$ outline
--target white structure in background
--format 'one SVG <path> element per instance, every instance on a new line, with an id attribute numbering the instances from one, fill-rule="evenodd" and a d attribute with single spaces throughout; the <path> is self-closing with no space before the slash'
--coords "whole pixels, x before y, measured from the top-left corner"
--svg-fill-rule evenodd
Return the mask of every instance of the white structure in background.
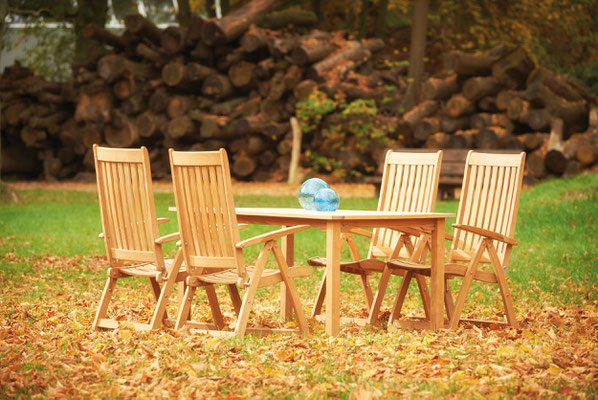
<path id="1" fill-rule="evenodd" d="M 6 29 L 4 37 L 4 47 L 0 55 L 0 73 L 2 73 L 7 66 L 11 66 L 18 60 L 23 60 L 29 50 L 38 45 L 39 40 L 33 35 L 23 35 L 23 29 L 32 26 L 25 22 L 13 20 L 6 25 Z M 172 16 L 169 21 L 158 21 L 157 25 L 162 28 L 175 24 L 175 18 L 171 11 L 174 7 L 175 13 L 178 12 L 178 4 L 177 0 L 165 0 L 162 7 L 163 9 L 162 16 L 168 15 Z M 108 9 L 109 19 L 105 27 L 118 33 L 124 29 L 122 22 L 117 19 L 113 10 L 113 1 L 120 1 L 118 0 L 108 0 Z M 152 0 L 137 0 L 137 6 L 140 14 L 147 17 L 150 12 L 150 5 L 157 3 Z M 43 25 L 54 35 L 61 30 L 57 28 L 71 28 L 72 24 L 68 23 L 60 23 L 50 22 Z M 216 5 L 217 13 L 220 13 L 220 1 L 216 0 Z"/>

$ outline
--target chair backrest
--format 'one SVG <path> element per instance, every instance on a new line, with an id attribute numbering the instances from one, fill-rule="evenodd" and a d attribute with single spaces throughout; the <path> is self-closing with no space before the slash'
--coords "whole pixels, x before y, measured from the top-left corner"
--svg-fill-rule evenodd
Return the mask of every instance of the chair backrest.
<path id="1" fill-rule="evenodd" d="M 240 239 L 233 199 L 229 164 L 226 150 L 199 152 L 183 152 L 170 149 L 169 153 L 182 248 L 185 262 L 190 273 L 202 273 L 204 268 L 236 268 L 240 276 L 243 277 L 245 265 L 242 250 L 235 247 Z"/>
<path id="2" fill-rule="evenodd" d="M 159 237 L 148 153 L 145 147 L 137 149 L 120 149 L 101 147 L 94 145 L 93 147 L 100 209 L 104 238 L 109 265 L 117 266 L 124 261 L 151 262 L 156 264 L 160 267 L 165 266 L 161 246 L 155 244 L 155 239 Z"/>
<path id="3" fill-rule="evenodd" d="M 461 195 L 456 223 L 486 229 L 513 238 L 515 231 L 516 220 L 524 170 L 525 158 L 525 153 L 513 154 L 501 154 L 470 151 L 467 157 Z M 475 250 L 482 239 L 479 235 L 466 232 L 456 228 L 449 258 L 451 261 L 468 260 L 471 253 Z M 494 241 L 494 245 L 503 266 L 507 266 L 509 260 L 511 247 L 502 242 Z M 489 261 L 485 256 L 481 261 Z"/>
<path id="4" fill-rule="evenodd" d="M 442 151 L 432 152 L 414 152 L 388 151 L 386 156 L 377 211 L 420 212 L 433 212 L 437 194 L 442 155 Z M 368 257 L 389 257 L 397 243 L 400 235 L 398 232 L 384 228 L 378 228 L 373 231 Z"/>

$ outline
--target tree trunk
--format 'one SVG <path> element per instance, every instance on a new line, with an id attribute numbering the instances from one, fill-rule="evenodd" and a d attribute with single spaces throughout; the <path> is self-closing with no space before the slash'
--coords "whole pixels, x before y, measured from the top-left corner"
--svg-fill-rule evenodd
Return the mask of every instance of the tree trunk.
<path id="1" fill-rule="evenodd" d="M 430 0 L 420 0 L 415 2 L 412 13 L 413 13 L 411 29 L 411 39 L 409 61 L 409 74 L 408 72 L 409 81 L 404 99 L 402 104 L 405 110 L 409 110 L 419 102 L 420 98 L 421 85 L 424 71 L 424 60 L 426 49 L 426 38 L 428 17 L 427 16 Z"/>
<path id="2" fill-rule="evenodd" d="M 279 0 L 254 0 L 237 9 L 220 19 L 212 19 L 205 21 L 202 27 L 202 38 L 205 43 L 212 46 L 218 44 L 227 43 L 239 37 L 248 29 L 250 25 L 261 19 L 264 15 L 273 10 L 279 5 Z"/>
<path id="3" fill-rule="evenodd" d="M 78 2 L 77 14 L 75 18 L 74 30 L 76 38 L 75 49 L 75 61 L 82 63 L 88 60 L 91 53 L 96 52 L 101 48 L 101 43 L 94 39 L 83 36 L 83 30 L 88 23 L 94 23 L 101 28 L 105 26 L 108 8 L 107 0 L 89 0 Z"/>

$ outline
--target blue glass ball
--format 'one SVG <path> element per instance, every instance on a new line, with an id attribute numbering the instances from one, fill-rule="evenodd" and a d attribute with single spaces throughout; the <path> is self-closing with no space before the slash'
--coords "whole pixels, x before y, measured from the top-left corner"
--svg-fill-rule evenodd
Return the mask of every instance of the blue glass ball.
<path id="1" fill-rule="evenodd" d="M 314 195 L 320 190 L 325 188 L 329 188 L 329 186 L 324 180 L 317 178 L 312 178 L 305 181 L 301 186 L 298 193 L 298 200 L 302 207 L 306 210 L 315 210 L 314 199 Z"/>
<path id="2" fill-rule="evenodd" d="M 325 188 L 318 191 L 314 196 L 313 202 L 317 211 L 337 211 L 340 201 L 338 196 L 336 192 L 329 188 Z"/>

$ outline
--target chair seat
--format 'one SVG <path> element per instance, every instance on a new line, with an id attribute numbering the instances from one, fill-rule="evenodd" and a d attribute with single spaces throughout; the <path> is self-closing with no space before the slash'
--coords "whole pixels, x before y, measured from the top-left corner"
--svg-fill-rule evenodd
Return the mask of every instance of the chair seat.
<path id="1" fill-rule="evenodd" d="M 385 266 L 385 262 L 377 259 L 366 259 L 364 260 L 340 262 L 340 270 L 343 272 L 361 275 L 365 273 L 369 275 L 374 272 L 382 272 Z M 327 261 L 325 257 L 313 257 L 308 260 L 308 264 L 312 266 L 321 267 L 325 267 Z"/>
<path id="2" fill-rule="evenodd" d="M 429 276 L 431 272 L 431 268 L 430 266 L 406 260 L 400 260 L 396 259 L 398 260 L 393 260 L 389 261 L 387 265 L 393 272 L 394 275 L 399 271 L 408 271 L 423 275 Z"/>
<path id="3" fill-rule="evenodd" d="M 197 276 L 198 280 L 202 282 L 214 284 L 236 284 L 239 280 L 239 276 L 236 269 L 228 269 L 223 271 Z M 300 277 L 310 276 L 312 271 L 309 267 L 292 267 L 288 269 L 293 278 Z M 264 279 L 280 275 L 280 270 L 276 269 L 263 269 L 260 279 Z M 251 280 L 255 272 L 255 266 L 247 266 L 246 270 Z"/>
<path id="4" fill-rule="evenodd" d="M 144 277 L 155 278 L 160 272 L 156 265 L 152 263 L 145 263 L 141 264 L 132 265 L 128 267 L 119 269 L 119 270 L 123 275 L 140 277 Z M 171 271 L 174 260 L 173 258 L 167 258 L 169 259 L 164 259 L 165 263 L 166 270 Z M 179 269 L 178 275 L 186 275 L 186 270 L 184 266 Z M 180 280 L 178 276 L 176 280 Z"/>

